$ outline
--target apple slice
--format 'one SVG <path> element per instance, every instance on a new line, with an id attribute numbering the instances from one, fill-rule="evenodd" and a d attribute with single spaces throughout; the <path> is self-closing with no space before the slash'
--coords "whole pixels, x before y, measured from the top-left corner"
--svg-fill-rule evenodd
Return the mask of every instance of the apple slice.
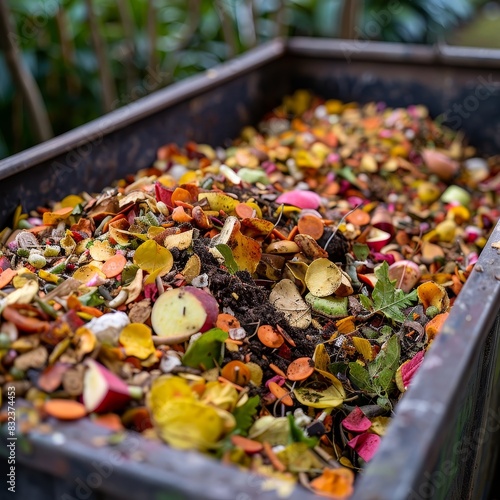
<path id="1" fill-rule="evenodd" d="M 102 365 L 93 359 L 88 359 L 86 362 L 87 367 L 85 373 L 83 383 L 83 393 L 82 395 L 83 403 L 88 413 L 94 412 L 98 413 L 114 411 L 121 409 L 133 398 L 139 399 L 142 395 L 142 388 L 134 386 L 128 386 L 125 382 Z"/>
<path id="2" fill-rule="evenodd" d="M 366 243 L 370 249 L 375 252 L 379 252 L 384 246 L 388 244 L 392 237 L 391 234 L 376 227 L 372 227 L 369 234 L 368 238 L 366 239 Z"/>
<path id="3" fill-rule="evenodd" d="M 204 332 L 213 327 L 219 314 L 219 308 L 216 299 L 209 293 L 192 286 L 186 286 L 168 290 L 161 294 L 154 304 L 151 315 L 151 324 L 156 334 L 170 339 L 170 343 L 177 343 L 185 341 L 195 333 Z"/>
<path id="4" fill-rule="evenodd" d="M 400 260 L 389 266 L 388 276 L 390 280 L 396 280 L 396 287 L 402 289 L 405 293 L 409 293 L 420 280 L 421 276 L 421 272 L 419 267 L 415 262 L 408 260 Z"/>
<path id="5" fill-rule="evenodd" d="M 378 206 L 374 211 L 371 218 L 371 222 L 372 226 L 383 231 L 387 232 L 393 236 L 395 232 L 392 215 L 387 208 L 382 206 Z"/>

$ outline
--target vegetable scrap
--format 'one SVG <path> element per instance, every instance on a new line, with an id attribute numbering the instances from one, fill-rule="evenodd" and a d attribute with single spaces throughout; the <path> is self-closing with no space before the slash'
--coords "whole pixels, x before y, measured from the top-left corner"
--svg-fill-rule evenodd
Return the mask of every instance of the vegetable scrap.
<path id="1" fill-rule="evenodd" d="M 26 213 L 18 206 L 12 226 L 0 232 L 0 382 L 32 405 L 34 425 L 49 418 L 68 420 L 89 417 L 117 432 L 129 429 L 178 449 L 196 450 L 258 473 L 301 485 L 323 496 L 337 499 L 351 496 L 357 475 L 376 453 L 394 409 L 407 390 L 449 314 L 499 216 L 500 156 L 483 158 L 458 134 L 433 121 L 425 107 L 391 108 L 382 103 L 355 104 L 326 99 L 298 90 L 254 127 L 246 127 L 227 149 L 189 142 L 183 146 L 167 144 L 159 149 L 155 163 L 99 192 L 74 194 Z"/>

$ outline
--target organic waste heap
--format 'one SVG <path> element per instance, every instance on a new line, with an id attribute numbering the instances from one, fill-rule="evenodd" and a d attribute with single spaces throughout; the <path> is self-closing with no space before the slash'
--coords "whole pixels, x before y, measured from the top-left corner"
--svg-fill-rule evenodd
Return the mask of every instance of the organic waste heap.
<path id="1" fill-rule="evenodd" d="M 194 449 L 265 475 L 296 482 L 324 495 L 345 499 L 352 493 L 357 471 L 374 456 L 392 413 L 441 328 L 499 215 L 500 157 L 481 158 L 459 135 L 432 120 L 422 105 L 393 110 L 382 103 L 355 104 L 323 99 L 299 90 L 254 127 L 247 127 L 227 150 L 190 142 L 182 147 L 170 143 L 159 149 L 156 163 L 97 193 L 79 193 L 26 213 L 19 206 L 11 227 L 1 231 L 0 276 L 0 379 L 5 395 L 8 386 L 32 405 L 31 416 L 20 425 L 21 433 L 48 420 L 89 418 L 119 433 L 128 428 L 181 449 Z"/>

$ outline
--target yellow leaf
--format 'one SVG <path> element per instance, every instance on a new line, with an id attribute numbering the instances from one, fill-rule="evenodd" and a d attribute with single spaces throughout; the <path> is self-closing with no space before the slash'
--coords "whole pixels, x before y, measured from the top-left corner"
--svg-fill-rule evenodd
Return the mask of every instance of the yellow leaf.
<path id="1" fill-rule="evenodd" d="M 231 411 L 234 409 L 239 396 L 237 390 L 232 385 L 215 381 L 207 383 L 201 399 L 202 402 L 212 405 L 224 410 Z"/>
<path id="2" fill-rule="evenodd" d="M 77 280 L 85 284 L 86 283 L 97 274 L 99 276 L 104 279 L 106 279 L 105 275 L 99 268 L 94 265 L 89 264 L 81 267 L 77 269 L 74 273 L 72 277 Z"/>
<path id="3" fill-rule="evenodd" d="M 109 241 L 105 240 L 106 241 L 94 240 L 94 241 L 89 250 L 89 252 L 92 258 L 97 261 L 103 262 L 115 255 L 116 251 L 115 249 L 111 247 Z"/>
<path id="4" fill-rule="evenodd" d="M 344 402 L 344 398 L 339 396 L 339 392 L 336 387 L 333 385 L 323 390 L 316 390 L 306 387 L 300 387 L 294 390 L 294 394 L 297 400 L 302 404 L 309 407 L 321 409 L 331 408 L 339 406 Z"/>
<path id="5" fill-rule="evenodd" d="M 317 369 L 323 371 L 327 371 L 330 364 L 330 357 L 327 352 L 324 344 L 318 344 L 316 347 L 312 358 Z"/>
<path id="6" fill-rule="evenodd" d="M 146 284 L 153 283 L 157 276 L 163 276 L 171 270 L 173 266 L 173 257 L 170 251 L 156 243 L 154 240 L 148 240 L 137 248 L 134 255 L 134 263 L 149 274 L 145 281 Z"/>
<path id="7" fill-rule="evenodd" d="M 216 192 L 209 192 L 207 193 L 200 193 L 198 196 L 198 200 L 200 201 L 205 198 L 209 203 L 211 209 L 217 211 L 222 210 L 229 215 L 233 215 L 235 208 L 240 202 L 237 200 L 225 194 Z"/>
<path id="8" fill-rule="evenodd" d="M 122 330 L 120 334 L 119 340 L 121 344 L 125 349 L 126 356 L 133 356 L 143 360 L 154 354 L 155 349 L 152 337 L 152 331 L 147 325 L 140 323 L 131 323 Z"/>
<path id="9" fill-rule="evenodd" d="M 245 236 L 240 232 L 238 231 L 227 244 L 232 250 L 234 260 L 237 262 L 239 270 L 245 270 L 251 273 L 254 273 L 262 256 L 262 252 L 261 245 L 256 241 L 251 238 Z"/>
<path id="10" fill-rule="evenodd" d="M 153 418 L 160 436 L 165 441 L 171 446 L 178 449 L 189 449 L 203 451 L 213 448 L 223 434 L 225 426 L 223 421 L 216 409 L 201 402 L 190 398 L 178 398 L 165 403 L 160 411 L 153 413 Z"/>
<path id="11" fill-rule="evenodd" d="M 85 200 L 81 197 L 77 195 L 67 195 L 61 202 L 61 207 L 64 208 L 70 207 L 73 208 L 84 201 Z"/>
<path id="12" fill-rule="evenodd" d="M 357 351 L 362 355 L 365 360 L 370 361 L 374 360 L 374 354 L 371 343 L 367 339 L 359 337 L 351 337 L 352 341 Z"/>
<path id="13" fill-rule="evenodd" d="M 379 416 L 371 418 L 372 425 L 368 431 L 373 432 L 381 436 L 385 435 L 388 426 L 391 421 L 391 417 L 389 417 Z"/>
<path id="14" fill-rule="evenodd" d="M 310 292 L 317 297 L 325 297 L 333 294 L 340 286 L 342 279 L 342 273 L 339 267 L 328 259 L 324 258 L 318 258 L 311 263 L 308 268 L 305 277 L 306 284 Z"/>
<path id="15" fill-rule="evenodd" d="M 43 212 L 43 224 L 48 225 L 55 225 L 62 221 L 67 219 L 71 214 L 73 210 L 73 207 L 69 206 L 60 209 L 53 212 Z"/>
<path id="16" fill-rule="evenodd" d="M 153 415 L 162 412 L 165 404 L 172 400 L 175 400 L 179 398 L 189 398 L 194 399 L 195 395 L 191 389 L 187 380 L 177 376 L 163 375 L 154 380 L 147 398 L 147 403 L 150 410 Z"/>

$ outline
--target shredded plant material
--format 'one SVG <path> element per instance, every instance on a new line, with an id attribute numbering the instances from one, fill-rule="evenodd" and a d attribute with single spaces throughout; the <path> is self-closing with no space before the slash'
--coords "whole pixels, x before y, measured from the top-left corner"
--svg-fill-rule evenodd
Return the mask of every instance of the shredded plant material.
<path id="1" fill-rule="evenodd" d="M 8 385 L 33 406 L 32 426 L 51 418 L 62 420 L 93 419 L 119 433 L 128 428 L 175 448 L 195 450 L 265 475 L 299 484 L 329 498 L 348 498 L 353 492 L 357 474 L 376 453 L 396 405 L 410 385 L 473 268 L 499 216 L 500 157 L 483 158 L 458 134 L 433 121 L 422 105 L 393 110 L 382 103 L 356 104 L 324 99 L 298 90 L 254 127 L 246 127 L 226 150 L 204 144 L 166 145 L 159 149 L 154 164 L 97 193 L 76 193 L 26 213 L 18 206 L 11 226 L 0 233 L 0 380 L 5 395 Z"/>

